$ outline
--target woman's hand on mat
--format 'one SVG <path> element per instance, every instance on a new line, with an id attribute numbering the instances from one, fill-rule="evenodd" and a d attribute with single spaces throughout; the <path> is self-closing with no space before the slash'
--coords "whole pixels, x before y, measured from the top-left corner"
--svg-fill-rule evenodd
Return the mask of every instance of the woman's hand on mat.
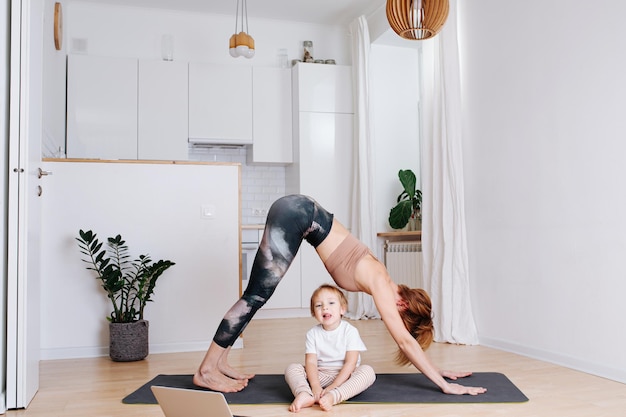
<path id="1" fill-rule="evenodd" d="M 463 372 L 453 371 L 441 370 L 440 373 L 443 377 L 453 380 L 456 380 L 457 378 L 461 378 L 469 376 L 473 373 L 471 372 Z"/>
<path id="2" fill-rule="evenodd" d="M 481 394 L 487 391 L 485 387 L 472 387 L 460 385 L 461 384 L 452 383 L 451 384 L 447 384 L 447 386 L 444 390 L 444 394 L 463 395 L 467 394 L 472 395 L 476 395 Z"/>

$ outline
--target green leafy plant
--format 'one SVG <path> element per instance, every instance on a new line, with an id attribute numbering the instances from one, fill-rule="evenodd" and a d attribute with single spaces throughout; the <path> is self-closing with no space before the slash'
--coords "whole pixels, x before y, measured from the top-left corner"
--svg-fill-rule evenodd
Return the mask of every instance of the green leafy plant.
<path id="1" fill-rule="evenodd" d="M 95 272 L 113 306 L 113 310 L 107 319 L 114 323 L 128 323 L 143 320 L 144 308 L 151 299 L 158 278 L 169 268 L 176 264 L 168 260 L 161 260 L 153 263 L 148 255 L 141 255 L 132 261 L 126 243 L 119 234 L 115 237 L 109 237 L 106 242 L 106 246 L 103 250 L 104 243 L 99 241 L 96 234 L 89 230 L 84 232 L 81 228 L 77 240 L 81 252 L 85 257 L 81 260 L 88 264 L 87 269 Z"/>
<path id="2" fill-rule="evenodd" d="M 407 225 L 412 217 L 416 219 L 420 218 L 422 198 L 422 191 L 416 188 L 416 177 L 413 171 L 409 169 L 407 170 L 399 170 L 398 175 L 399 179 L 403 187 L 403 191 L 397 198 L 396 205 L 391 209 L 389 217 L 389 224 L 394 229 L 402 229 Z"/>

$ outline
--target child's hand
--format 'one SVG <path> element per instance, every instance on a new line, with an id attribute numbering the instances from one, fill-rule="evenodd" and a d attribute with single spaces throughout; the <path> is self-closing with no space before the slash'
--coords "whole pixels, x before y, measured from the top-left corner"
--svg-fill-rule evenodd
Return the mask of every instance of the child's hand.
<path id="1" fill-rule="evenodd" d="M 311 389 L 313 390 L 312 391 L 315 403 L 319 402 L 320 398 L 322 398 L 323 395 L 325 390 L 320 387 L 315 387 Z"/>

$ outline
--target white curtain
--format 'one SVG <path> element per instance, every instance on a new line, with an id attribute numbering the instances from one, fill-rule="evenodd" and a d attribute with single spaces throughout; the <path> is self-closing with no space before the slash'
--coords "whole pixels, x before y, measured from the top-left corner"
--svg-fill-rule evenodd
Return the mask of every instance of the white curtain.
<path id="1" fill-rule="evenodd" d="M 350 228 L 352 233 L 371 249 L 375 252 L 376 243 L 374 194 L 374 172 L 373 145 L 371 139 L 369 96 L 369 63 L 370 41 L 366 17 L 362 16 L 354 20 L 350 27 L 352 38 L 352 60 L 353 84 L 355 99 L 354 169 L 352 193 L 352 211 Z M 354 319 L 380 318 L 379 314 L 370 295 L 360 292 L 348 292 L 349 309 L 345 317 Z"/>
<path id="2" fill-rule="evenodd" d="M 464 212 L 464 197 L 460 76 L 457 34 L 457 0 L 451 0 L 449 17 L 441 33 L 431 40 L 424 41 L 422 52 L 422 120 L 423 134 L 421 140 L 421 173 L 423 197 L 422 215 L 425 288 L 432 296 L 436 341 L 463 344 L 478 344 L 478 338 L 471 307 L 465 219 Z"/>

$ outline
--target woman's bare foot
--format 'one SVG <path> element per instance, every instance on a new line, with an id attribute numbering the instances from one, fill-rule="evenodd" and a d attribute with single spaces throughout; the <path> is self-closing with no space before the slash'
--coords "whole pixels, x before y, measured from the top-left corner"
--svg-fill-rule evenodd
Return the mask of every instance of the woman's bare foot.
<path id="1" fill-rule="evenodd" d="M 238 380 L 247 380 L 251 379 L 256 375 L 254 374 L 245 374 L 240 372 L 226 364 L 226 366 L 220 364 L 219 368 L 221 373 L 230 378 Z"/>
<path id="2" fill-rule="evenodd" d="M 243 390 L 248 384 L 248 379 L 233 379 L 216 370 L 203 372 L 199 370 L 194 374 L 193 383 L 198 386 L 225 393 L 232 392 L 237 392 Z"/>
<path id="3" fill-rule="evenodd" d="M 229 365 L 228 360 L 228 356 L 231 350 L 231 347 L 228 347 L 220 354 L 217 362 L 217 366 L 220 372 L 224 375 L 230 378 L 238 380 L 248 380 L 254 377 L 256 374 L 246 374 L 238 371 Z"/>
<path id="4" fill-rule="evenodd" d="M 224 360 L 225 354 L 219 362 L 218 367 L 220 372 L 224 375 L 233 379 L 240 380 L 248 380 L 253 378 L 256 374 L 245 374 L 236 370 L 229 365 L 225 358 Z"/>
<path id="5" fill-rule="evenodd" d="M 305 392 L 302 392 L 297 395 L 292 403 L 289 408 L 289 412 L 299 412 L 303 408 L 311 407 L 315 402 L 314 397 Z"/>
<path id="6" fill-rule="evenodd" d="M 213 341 L 210 346 L 203 360 L 193 378 L 193 383 L 198 386 L 221 392 L 236 392 L 240 391 L 246 387 L 248 383 L 248 377 L 237 378 L 222 371 L 223 366 L 228 365 L 227 356 L 230 351 L 230 347 L 226 348 L 222 348 Z"/>
<path id="7" fill-rule="evenodd" d="M 319 402 L 320 408 L 325 411 L 330 411 L 335 404 L 336 404 L 336 400 L 334 396 L 332 391 L 327 393 L 319 400 Z"/>

